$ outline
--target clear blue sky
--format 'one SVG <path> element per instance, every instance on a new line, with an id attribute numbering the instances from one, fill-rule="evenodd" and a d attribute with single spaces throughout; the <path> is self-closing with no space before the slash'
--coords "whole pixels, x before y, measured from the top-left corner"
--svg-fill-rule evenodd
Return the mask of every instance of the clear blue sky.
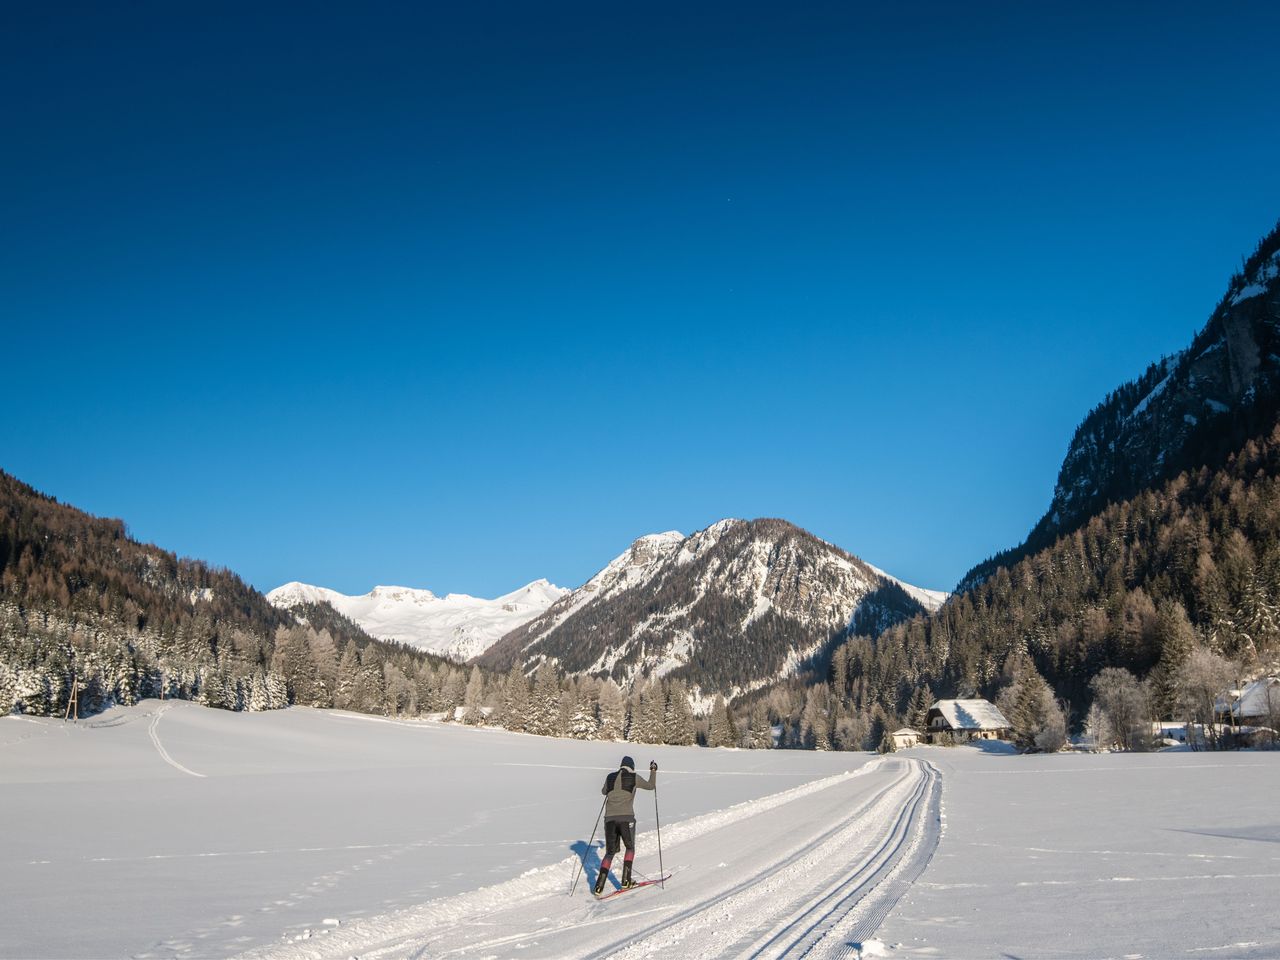
<path id="1" fill-rule="evenodd" d="M 235 569 L 263 590 L 294 578 L 357 593 L 384 582 L 495 596 L 541 575 L 573 587 L 646 531 L 696 529 L 725 516 L 783 516 L 912 582 L 947 589 L 973 562 L 1019 541 L 1045 509 L 1072 428 L 1107 391 L 1190 340 L 1244 256 L 1280 215 L 1276 4 L 1095 4 L 551 4 L 435 4 L 39 4 L 6 8 L 0 42 L 4 108 L 0 272 L 6 414 L 0 420 L 0 467 L 69 503 L 126 520 L 137 537 Z"/>

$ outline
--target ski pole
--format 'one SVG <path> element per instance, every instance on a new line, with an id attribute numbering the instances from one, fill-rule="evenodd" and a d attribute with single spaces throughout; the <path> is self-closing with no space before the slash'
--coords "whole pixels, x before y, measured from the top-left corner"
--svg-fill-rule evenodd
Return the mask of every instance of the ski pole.
<path id="1" fill-rule="evenodd" d="M 658 806 L 658 797 L 656 784 L 655 782 L 654 787 L 655 813 L 655 821 L 657 829 L 658 847 L 660 866 L 660 888 L 665 889 L 665 872 L 663 866 L 660 822 Z"/>
<path id="2" fill-rule="evenodd" d="M 607 796 L 601 806 L 588 846 L 588 852 L 593 846 L 594 840 L 607 799 Z M 585 868 L 585 854 L 580 862 L 578 871 L 576 871 L 573 883 L 571 887 L 570 896 L 573 896 L 576 889 L 576 884 L 582 872 Z"/>

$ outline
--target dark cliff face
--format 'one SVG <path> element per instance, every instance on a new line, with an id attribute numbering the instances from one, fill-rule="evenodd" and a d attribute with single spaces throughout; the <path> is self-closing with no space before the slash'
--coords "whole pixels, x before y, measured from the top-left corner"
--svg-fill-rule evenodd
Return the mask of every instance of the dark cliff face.
<path id="1" fill-rule="evenodd" d="M 643 538 L 581 588 L 558 601 L 538 618 L 510 633 L 479 659 L 482 664 L 504 669 L 517 662 L 527 667 L 545 658 L 573 673 L 606 674 L 625 685 L 654 673 L 683 680 L 703 692 L 731 695 L 800 671 L 821 658 L 852 629 L 871 632 L 923 611 L 921 605 L 893 581 L 849 554 L 784 521 L 768 519 L 751 521 L 724 520 L 685 539 L 674 533 Z"/>
<path id="2" fill-rule="evenodd" d="M 1278 226 L 1259 246 L 1236 276 L 1206 325 L 1186 350 L 1153 364 L 1141 377 L 1120 387 L 1087 416 L 1074 435 L 1061 468 L 1050 508 L 1022 545 L 976 566 L 959 584 L 957 593 L 980 582 L 996 570 L 1051 544 L 1056 537 L 1077 528 L 1107 506 L 1162 483 L 1185 470 L 1218 466 L 1245 441 L 1268 432 L 1280 411 L 1280 230 Z"/>

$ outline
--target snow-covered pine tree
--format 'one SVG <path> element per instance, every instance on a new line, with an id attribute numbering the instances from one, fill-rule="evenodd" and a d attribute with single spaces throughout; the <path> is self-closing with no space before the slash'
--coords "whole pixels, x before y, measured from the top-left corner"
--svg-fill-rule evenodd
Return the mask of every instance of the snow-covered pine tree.
<path id="1" fill-rule="evenodd" d="M 602 740 L 622 740 L 624 736 L 626 717 L 626 703 L 621 691 L 611 678 L 605 678 L 599 682 L 598 699 L 599 728 L 596 736 Z"/>
<path id="2" fill-rule="evenodd" d="M 529 732 L 546 736 L 562 736 L 564 731 L 560 727 L 561 690 L 556 670 L 550 663 L 544 661 L 535 671 L 530 713 Z"/>
<path id="3" fill-rule="evenodd" d="M 662 728 L 662 742 L 674 745 L 692 745 L 695 741 L 695 723 L 687 689 L 683 681 L 675 680 L 668 686 L 667 701 Z"/>
<path id="4" fill-rule="evenodd" d="M 396 662 L 385 661 L 383 665 L 384 693 L 387 708 L 393 716 L 417 714 L 415 685 Z"/>
<path id="5" fill-rule="evenodd" d="M 367 713 L 385 715 L 387 708 L 385 692 L 385 679 L 380 651 L 374 645 L 368 645 L 360 653 L 360 665 L 352 691 L 354 709 Z"/>
<path id="6" fill-rule="evenodd" d="M 16 700 L 17 675 L 5 662 L 0 662 L 0 717 L 7 716 L 14 711 Z"/>
<path id="7" fill-rule="evenodd" d="M 309 634 L 308 641 L 315 670 L 315 687 L 313 693 L 314 706 L 326 708 L 334 706 L 334 693 L 336 689 L 338 669 L 338 657 L 335 642 L 330 632 L 326 628 Z"/>
<path id="8" fill-rule="evenodd" d="M 512 731 L 523 732 L 528 729 L 530 704 L 529 686 L 520 664 L 513 664 L 504 681 L 500 721 L 505 728 Z"/>
<path id="9" fill-rule="evenodd" d="M 749 713 L 747 746 L 752 749 L 768 749 L 773 747 L 772 728 L 769 721 L 767 708 L 763 701 L 758 700 L 751 707 Z"/>
<path id="10" fill-rule="evenodd" d="M 456 710 L 463 705 L 465 697 L 465 676 L 460 669 L 449 667 L 440 668 L 447 672 L 442 681 L 441 692 L 439 701 L 440 707 L 444 714 L 444 720 L 452 722 L 455 718 Z"/>
<path id="11" fill-rule="evenodd" d="M 309 631 L 301 625 L 282 626 L 276 628 L 274 636 L 274 651 L 271 661 L 271 670 L 285 677 L 291 702 L 300 705 L 312 705 L 315 701 L 315 688 L 317 681 L 317 673 L 308 638 Z"/>
<path id="12" fill-rule="evenodd" d="M 574 739 L 585 740 L 595 739 L 598 726 L 596 718 L 596 708 L 585 683 L 577 681 L 564 699 L 572 704 L 567 721 L 566 734 Z"/>
<path id="13" fill-rule="evenodd" d="M 344 645 L 339 662 L 336 685 L 334 695 L 334 707 L 341 709 L 355 709 L 355 693 L 356 679 L 359 669 L 359 652 L 354 642 L 349 642 Z"/>
<path id="14" fill-rule="evenodd" d="M 484 693 L 484 679 L 479 667 L 473 667 L 464 693 L 463 708 L 463 721 L 472 725 L 480 725 L 484 719 L 483 705 Z"/>
<path id="15" fill-rule="evenodd" d="M 283 709 L 288 706 L 288 694 L 287 683 L 284 677 L 274 672 L 267 672 L 265 679 L 269 709 Z"/>
<path id="16" fill-rule="evenodd" d="M 642 743 L 654 744 L 663 742 L 662 735 L 666 704 L 665 694 L 659 681 L 652 681 L 643 687 L 633 708 L 633 719 L 627 736 L 630 741 Z"/>
<path id="17" fill-rule="evenodd" d="M 717 695 L 712 708 L 706 744 L 710 747 L 724 747 L 737 746 L 737 734 L 731 719 L 727 705 L 722 695 Z"/>

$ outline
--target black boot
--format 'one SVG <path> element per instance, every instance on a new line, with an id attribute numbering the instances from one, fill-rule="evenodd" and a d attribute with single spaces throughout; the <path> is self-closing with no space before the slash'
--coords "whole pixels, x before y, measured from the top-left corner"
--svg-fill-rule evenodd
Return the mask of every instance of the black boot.
<path id="1" fill-rule="evenodd" d="M 602 866 L 599 872 L 594 888 L 594 894 L 598 896 L 604 891 L 605 886 L 609 871 L 607 866 Z"/>
<path id="2" fill-rule="evenodd" d="M 634 886 L 634 882 L 631 875 L 632 871 L 632 862 L 628 860 L 624 862 L 621 880 L 621 887 L 624 889 Z"/>

